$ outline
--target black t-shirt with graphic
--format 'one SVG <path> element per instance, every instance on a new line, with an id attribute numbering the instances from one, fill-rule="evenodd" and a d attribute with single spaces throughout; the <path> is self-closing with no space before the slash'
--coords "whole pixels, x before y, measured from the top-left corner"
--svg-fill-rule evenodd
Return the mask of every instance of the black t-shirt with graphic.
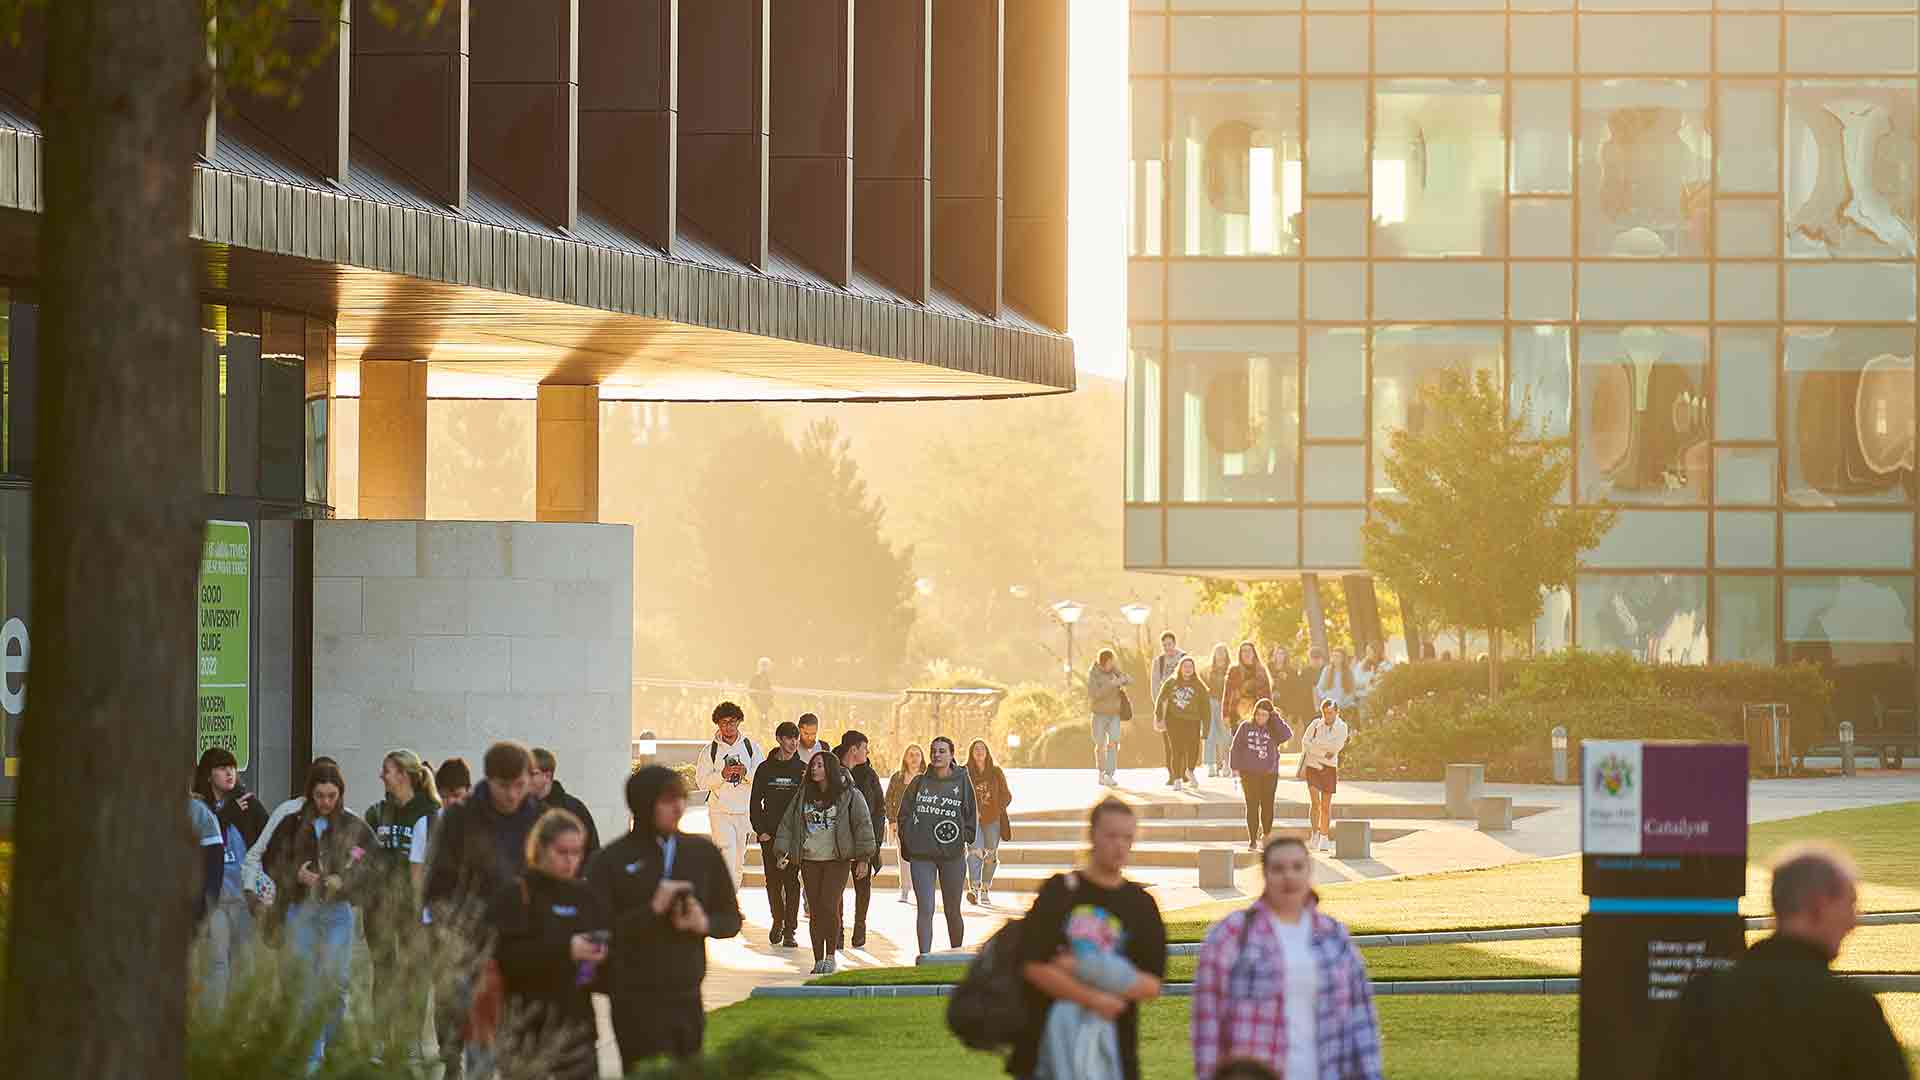
<path id="1" fill-rule="evenodd" d="M 1061 949 L 1113 951 L 1123 956 L 1140 972 L 1165 978 L 1167 950 L 1165 926 L 1155 901 L 1142 885 L 1124 880 L 1118 888 L 1106 888 L 1074 874 L 1077 884 L 1069 888 L 1067 875 L 1057 875 L 1044 885 L 1023 923 L 1019 954 L 1021 964 L 1047 962 Z M 1039 1038 L 1052 1000 L 1028 984 L 1029 1010 L 1034 1018 L 1009 1061 L 1009 1074 L 1027 1076 L 1035 1069 Z M 1116 1023 L 1120 1051 L 1127 1080 L 1137 1080 L 1140 1075 L 1138 1048 L 1138 1006 L 1130 1005 Z"/>

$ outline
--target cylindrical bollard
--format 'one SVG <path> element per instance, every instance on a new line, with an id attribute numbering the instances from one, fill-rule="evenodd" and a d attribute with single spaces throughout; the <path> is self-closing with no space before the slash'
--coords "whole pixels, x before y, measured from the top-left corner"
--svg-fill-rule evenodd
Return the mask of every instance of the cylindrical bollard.
<path id="1" fill-rule="evenodd" d="M 1551 738 L 1553 761 L 1553 776 L 1555 784 L 1564 784 L 1568 782 L 1568 734 L 1565 726 L 1557 726 L 1552 729 Z"/>
<path id="2" fill-rule="evenodd" d="M 1852 777 L 1856 775 L 1856 767 L 1854 751 L 1855 736 L 1854 725 L 1849 721 L 1843 721 L 1839 726 L 1839 738 L 1841 749 L 1843 777 Z"/>

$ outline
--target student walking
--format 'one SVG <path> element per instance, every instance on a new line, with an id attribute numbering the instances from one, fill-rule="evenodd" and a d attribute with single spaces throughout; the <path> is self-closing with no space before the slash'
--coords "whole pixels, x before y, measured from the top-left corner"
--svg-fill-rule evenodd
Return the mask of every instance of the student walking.
<path id="1" fill-rule="evenodd" d="M 221 853 L 220 886 L 208 912 L 208 972 L 205 992 L 212 1003 L 224 1001 L 241 957 L 253 938 L 253 919 L 246 897 L 242 870 L 250 847 L 264 836 L 268 813 L 256 797 L 239 783 L 236 757 L 225 748 L 211 747 L 201 754 L 196 770 L 194 793 L 214 816 L 219 829 Z"/>
<path id="2" fill-rule="evenodd" d="M 1224 698 L 1225 682 L 1233 664 L 1229 647 L 1223 642 L 1213 646 L 1210 665 L 1206 680 L 1209 690 L 1209 720 L 1204 752 L 1209 778 L 1232 774 L 1229 765 L 1229 751 L 1234 728 L 1226 722 L 1224 715 Z"/>
<path id="3" fill-rule="evenodd" d="M 1197 793 L 1199 789 L 1194 774 L 1198 761 L 1202 733 L 1210 717 L 1210 688 L 1198 675 L 1193 657 L 1181 657 L 1174 677 L 1162 684 L 1155 706 L 1157 716 L 1164 725 L 1167 735 L 1169 787 L 1178 792 L 1186 787 Z"/>
<path id="4" fill-rule="evenodd" d="M 281 824 L 290 816 L 299 813 L 306 801 L 303 794 L 296 794 L 277 805 L 268 816 L 263 831 L 247 851 L 241 870 L 242 884 L 250 911 L 254 916 L 256 933 L 263 918 L 271 915 L 276 897 L 274 881 L 264 870 L 265 851 Z M 311 765 L 326 764 L 338 766 L 336 759 L 323 755 L 314 758 Z"/>
<path id="5" fill-rule="evenodd" d="M 780 865 L 798 864 L 812 913 L 809 926 L 815 960 L 813 974 L 829 974 L 835 970 L 835 954 L 840 933 L 840 918 L 849 871 L 863 878 L 870 870 L 870 859 L 877 849 L 872 821 L 863 796 L 847 784 L 846 774 L 832 754 L 819 754 L 808 763 L 806 784 L 792 801 L 775 834 L 774 848 Z"/>
<path id="6" fill-rule="evenodd" d="M 976 839 L 967 851 L 967 899 L 980 907 L 990 903 L 990 892 L 999 861 L 997 853 L 1002 842 L 1012 837 L 1008 812 L 1012 797 L 1004 770 L 996 764 L 986 741 L 975 739 L 970 746 L 966 769 L 973 790 L 978 819 Z"/>
<path id="7" fill-rule="evenodd" d="M 1336 648 L 1332 650 L 1332 659 L 1320 673 L 1315 689 L 1316 698 L 1323 701 L 1331 699 L 1335 705 L 1344 710 L 1353 703 L 1356 693 L 1356 682 L 1353 669 L 1346 650 Z"/>
<path id="8" fill-rule="evenodd" d="M 1124 879 L 1124 869 L 1138 830 L 1134 810 L 1115 798 L 1106 798 L 1090 814 L 1090 848 L 1085 868 L 1047 880 L 1025 918 L 1017 952 L 1024 980 L 1029 1015 L 1034 1018 L 1015 1045 L 1007 1071 L 1017 1077 L 1069 1078 L 1114 1076 L 1135 1080 L 1140 1076 L 1137 1003 L 1159 997 L 1166 968 L 1166 930 L 1155 900 L 1141 885 Z M 1063 1006 L 1113 1024 L 1114 1031 L 1109 1054 L 1097 1048 L 1091 1061 L 1074 1051 L 1085 1044 L 1053 1022 Z M 1118 990 L 1103 989 L 1078 977 L 1081 957 L 1108 968 L 1118 959 L 1133 967 L 1132 979 L 1117 982 Z"/>
<path id="9" fill-rule="evenodd" d="M 1257 649 L 1251 641 L 1243 641 L 1237 651 L 1237 662 L 1228 673 L 1222 696 L 1223 702 L 1223 717 L 1226 724 L 1235 727 L 1250 715 L 1253 705 L 1262 698 L 1272 699 L 1273 693 L 1271 676 L 1259 657 Z"/>
<path id="10" fill-rule="evenodd" d="M 601 841 L 595 822 L 584 802 L 569 793 L 557 778 L 557 757 L 551 750 L 543 747 L 534 747 L 531 751 L 533 762 L 530 787 L 531 794 L 549 809 L 561 809 L 573 814 L 582 826 L 586 843 L 586 859 L 590 860 L 599 849 Z M 584 860 L 579 865 L 584 872 Z"/>
<path id="11" fill-rule="evenodd" d="M 415 752 L 397 748 L 384 756 L 380 776 L 386 796 L 368 808 L 364 817 L 375 838 L 374 867 L 369 884 L 364 927 L 373 974 L 372 996 L 375 1013 L 391 1023 L 405 1045 L 411 1045 L 421 1032 L 430 978 L 406 968 L 421 959 L 421 899 L 424 889 L 430 830 L 441 808 L 431 775 Z"/>
<path id="12" fill-rule="evenodd" d="M 855 906 L 852 940 L 853 948 L 864 948 L 867 937 L 867 919 L 871 902 L 872 883 L 882 866 L 881 850 L 886 842 L 887 829 L 886 804 L 881 782 L 869 759 L 870 745 L 867 735 L 857 730 L 849 730 L 842 735 L 841 742 L 832 753 L 847 770 L 850 784 L 861 796 L 867 808 L 874 834 L 875 849 L 867 859 L 868 869 L 866 874 L 852 873 L 855 868 L 850 867 Z M 839 922 L 844 929 L 845 921 L 843 916 Z"/>
<path id="13" fill-rule="evenodd" d="M 471 770 L 466 760 L 457 756 L 443 760 L 434 772 L 435 785 L 444 809 L 459 805 L 465 801 L 472 788 Z"/>
<path id="14" fill-rule="evenodd" d="M 819 753 L 830 752 L 830 746 L 818 736 L 820 721 L 816 714 L 807 711 L 798 717 L 797 724 L 800 734 L 800 757 L 803 763 L 810 762 L 812 757 Z"/>
<path id="15" fill-rule="evenodd" d="M 1089 700 L 1095 764 L 1101 786 L 1117 787 L 1117 758 L 1122 736 L 1123 710 L 1128 709 L 1124 688 L 1131 683 L 1130 676 L 1117 668 L 1115 650 L 1103 647 L 1087 673 L 1086 682 Z"/>
<path id="16" fill-rule="evenodd" d="M 750 818 L 751 802 L 751 779 L 764 757 L 750 739 L 740 734 L 744 713 L 738 704 L 723 700 L 711 714 L 717 735 L 695 756 L 696 784 L 708 793 L 708 810 L 712 839 L 725 858 L 736 893 L 743 879 L 745 842 L 754 834 Z"/>
<path id="17" fill-rule="evenodd" d="M 354 923 L 353 904 L 363 898 L 365 879 L 373 870 L 374 836 L 362 820 L 345 809 L 346 782 L 337 766 L 317 763 L 308 772 L 302 811 L 285 819 L 270 841 L 263 862 L 273 879 L 294 954 L 311 966 L 311 976 L 306 983 L 308 1007 L 322 1012 L 326 1021 L 309 1055 L 309 1065 L 317 1068 L 346 1011 L 350 978 Z"/>
<path id="18" fill-rule="evenodd" d="M 917 744 L 909 744 L 904 750 L 899 767 L 889 780 L 886 790 L 886 817 L 889 822 L 899 822 L 902 799 L 907 789 L 915 779 L 925 771 L 926 764 L 924 750 Z M 899 902 L 903 904 L 910 903 L 911 876 L 905 853 L 904 841 L 896 827 L 894 831 L 898 864 Z"/>
<path id="19" fill-rule="evenodd" d="M 1272 829 L 1281 748 L 1292 736 L 1291 728 L 1278 715 L 1269 700 L 1262 699 L 1255 704 L 1251 717 L 1235 731 L 1231 752 L 1231 766 L 1241 780 L 1246 809 L 1250 850 L 1259 850 Z"/>
<path id="20" fill-rule="evenodd" d="M 1293 835 L 1271 839 L 1261 853 L 1265 888 L 1256 904 L 1228 916 L 1208 931 L 1194 978 L 1191 1032 L 1196 1077 L 1212 1080 L 1223 1063 L 1239 1059 L 1258 1061 L 1286 1077 L 1338 1077 L 1342 1080 L 1379 1080 L 1383 1075 L 1378 1019 L 1364 962 L 1343 925 L 1320 911 L 1311 885 L 1312 861 L 1301 841 Z"/>
<path id="21" fill-rule="evenodd" d="M 516 881 L 503 887 L 489 906 L 489 922 L 495 934 L 494 956 L 504 980 L 506 999 L 501 1026 L 519 1041 L 540 1047 L 542 1075 L 557 1080 L 597 1080 L 596 1018 L 588 986 L 599 964 L 607 959 L 611 924 L 598 896 L 580 880 L 586 856 L 586 826 L 566 809 L 548 809 L 535 824 L 529 838 L 526 868 Z"/>
<path id="22" fill-rule="evenodd" d="M 939 901 L 945 912 L 950 948 L 960 948 L 964 938 L 961 897 L 965 874 L 965 851 L 976 842 L 978 818 L 973 786 L 965 771 L 955 765 L 953 740 L 943 735 L 931 740 L 929 770 L 911 782 L 902 800 L 898 825 L 903 851 L 909 862 L 917 906 L 917 938 L 920 956 L 930 952 L 937 884 Z"/>
<path id="23" fill-rule="evenodd" d="M 1332 846 L 1330 835 L 1331 802 L 1337 788 L 1339 754 L 1351 736 L 1347 723 L 1339 717 L 1335 702 L 1331 698 L 1322 700 L 1318 717 L 1308 724 L 1302 736 L 1302 777 L 1306 782 L 1310 796 L 1311 831 L 1307 844 L 1311 850 L 1329 850 Z"/>
<path id="24" fill-rule="evenodd" d="M 683 1060 L 699 1055 L 705 1031 L 701 987 L 706 971 L 706 938 L 729 939 L 740 932 L 742 921 L 730 871 L 717 847 L 707 838 L 679 832 L 687 794 L 678 775 L 670 768 L 654 765 L 638 769 L 626 782 L 626 800 L 634 821 L 634 830 L 605 847 L 589 865 L 586 882 L 611 920 L 613 934 L 608 969 L 612 1022 L 625 1074 L 642 1060 L 661 1055 Z"/>
<path id="25" fill-rule="evenodd" d="M 801 882 L 798 864 L 779 866 L 774 845 L 774 835 L 789 806 L 804 782 L 806 766 L 798 754 L 800 739 L 798 727 L 793 722 L 781 722 L 775 729 L 776 746 L 755 770 L 750 803 L 750 820 L 761 848 L 762 865 L 773 925 L 767 941 L 773 946 L 794 947 L 800 903 Z"/>
<path id="26" fill-rule="evenodd" d="M 1181 654 L 1178 648 L 1177 637 L 1172 631 L 1165 631 L 1160 638 L 1161 651 L 1152 658 L 1146 695 L 1146 705 L 1153 710 L 1153 727 L 1161 737 L 1163 749 L 1163 760 L 1169 763 L 1169 786 L 1177 788 L 1175 781 L 1183 778 L 1172 771 L 1171 764 L 1177 754 L 1163 715 L 1156 707 L 1162 687 L 1174 677 Z"/>

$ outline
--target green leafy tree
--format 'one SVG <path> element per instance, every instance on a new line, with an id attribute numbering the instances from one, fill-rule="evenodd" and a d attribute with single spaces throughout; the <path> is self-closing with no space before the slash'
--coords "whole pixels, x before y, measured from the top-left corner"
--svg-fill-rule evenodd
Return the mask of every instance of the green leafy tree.
<path id="1" fill-rule="evenodd" d="M 1377 576 L 1445 623 L 1485 628 L 1489 636 L 1490 694 L 1499 694 L 1502 633 L 1531 623 L 1541 613 L 1545 589 L 1570 586 L 1580 554 L 1596 545 L 1614 522 L 1613 511 L 1560 504 L 1571 471 L 1567 440 L 1549 438 L 1530 422 L 1530 406 L 1510 412 L 1499 385 L 1488 372 L 1447 371 L 1420 391 L 1429 421 L 1419 431 L 1393 431 L 1384 470 L 1398 497 L 1378 500 L 1363 530 L 1366 564 Z"/>
<path id="2" fill-rule="evenodd" d="M 687 509 L 692 533 L 701 539 L 694 616 L 687 625 L 692 654 L 717 658 L 724 670 L 750 672 L 758 655 L 775 659 L 777 683 L 845 688 L 884 685 L 899 677 L 914 616 L 912 551 L 892 547 L 883 534 L 884 506 L 870 494 L 833 421 L 817 420 L 792 442 L 762 414 L 752 414 L 709 449 Z"/>

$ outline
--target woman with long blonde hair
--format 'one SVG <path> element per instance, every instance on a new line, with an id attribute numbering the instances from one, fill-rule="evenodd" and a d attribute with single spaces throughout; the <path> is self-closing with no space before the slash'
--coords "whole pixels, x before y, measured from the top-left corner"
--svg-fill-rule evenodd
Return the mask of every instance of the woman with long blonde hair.
<path id="1" fill-rule="evenodd" d="M 886 816 L 889 823 L 898 820 L 902 799 L 910 783 L 926 770 L 926 754 L 918 743 L 908 744 L 903 752 L 900 767 L 890 778 L 885 792 Z M 896 836 L 897 867 L 899 880 L 899 903 L 906 904 L 913 902 L 910 895 L 910 880 L 904 853 Z"/>

